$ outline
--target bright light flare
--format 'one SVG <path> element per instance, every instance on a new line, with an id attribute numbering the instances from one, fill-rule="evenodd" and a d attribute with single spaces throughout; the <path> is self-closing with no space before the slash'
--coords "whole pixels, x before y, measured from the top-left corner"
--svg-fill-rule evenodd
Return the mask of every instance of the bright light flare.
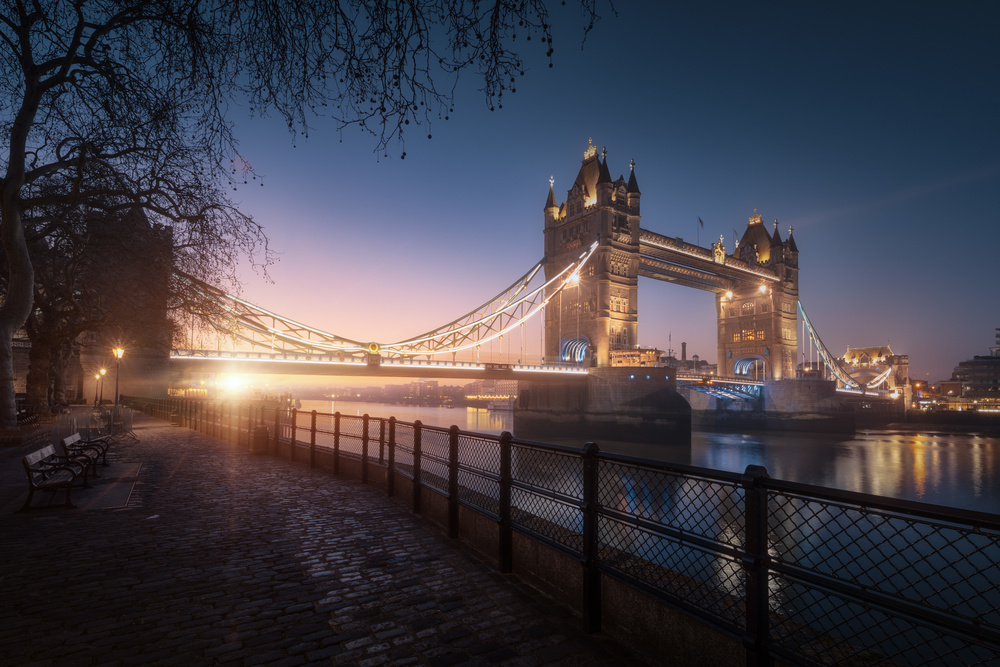
<path id="1" fill-rule="evenodd" d="M 244 387 L 248 385 L 248 381 L 246 377 L 241 375 L 231 375 L 223 378 L 219 381 L 219 385 L 222 391 L 229 393 L 239 393 Z"/>

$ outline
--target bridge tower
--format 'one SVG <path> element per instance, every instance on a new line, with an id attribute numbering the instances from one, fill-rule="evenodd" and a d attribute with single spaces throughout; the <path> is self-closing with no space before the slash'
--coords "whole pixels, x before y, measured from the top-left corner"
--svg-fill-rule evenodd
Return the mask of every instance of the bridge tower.
<path id="1" fill-rule="evenodd" d="M 716 292 L 718 323 L 718 371 L 720 375 L 737 376 L 747 375 L 753 379 L 776 380 L 796 378 L 797 352 L 798 251 L 791 229 L 787 240 L 782 240 L 775 220 L 773 232 L 768 232 L 755 208 L 754 215 L 749 218 L 747 227 L 731 256 L 747 264 L 750 268 L 759 267 L 770 270 L 778 280 L 736 280 L 730 290 Z M 720 239 L 716 253 L 725 253 Z"/>
<path id="2" fill-rule="evenodd" d="M 637 341 L 637 295 L 639 260 L 640 194 L 632 163 L 628 180 L 621 176 L 612 181 L 607 164 L 606 150 L 599 154 L 591 142 L 585 152 L 579 172 L 562 205 L 557 203 L 552 179 L 544 209 L 545 271 L 547 281 L 555 276 L 595 241 L 599 241 L 599 247 L 579 276 L 577 284 L 566 289 L 549 303 L 545 313 L 545 361 L 573 361 L 599 367 L 610 366 L 613 351 L 634 348 Z"/>

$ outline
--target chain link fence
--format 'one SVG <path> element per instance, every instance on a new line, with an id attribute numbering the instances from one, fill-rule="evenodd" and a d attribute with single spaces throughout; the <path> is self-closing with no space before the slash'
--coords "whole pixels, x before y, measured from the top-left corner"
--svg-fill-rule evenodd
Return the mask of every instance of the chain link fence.
<path id="1" fill-rule="evenodd" d="M 592 631 L 600 628 L 600 574 L 611 577 L 691 615 L 743 642 L 749 664 L 771 664 L 774 660 L 810 665 L 1000 665 L 1000 516 L 946 508 L 770 479 L 765 470 L 751 465 L 742 475 L 600 452 L 595 445 L 574 448 L 517 440 L 508 433 L 495 436 L 374 418 L 226 406 L 194 401 L 128 399 L 130 404 L 165 419 L 180 414 L 184 424 L 242 443 L 257 424 L 274 424 L 277 438 L 351 459 L 384 467 L 390 495 L 396 474 L 413 481 L 413 510 L 419 512 L 421 487 L 448 498 L 449 535 L 458 536 L 459 504 L 492 520 L 499 525 L 500 570 L 511 569 L 511 532 L 518 532 L 579 561 L 584 568 L 585 623 Z"/>

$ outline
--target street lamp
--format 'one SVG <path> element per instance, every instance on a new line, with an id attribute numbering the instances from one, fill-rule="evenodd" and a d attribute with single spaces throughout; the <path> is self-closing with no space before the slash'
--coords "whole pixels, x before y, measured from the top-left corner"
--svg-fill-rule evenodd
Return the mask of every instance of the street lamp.
<path id="1" fill-rule="evenodd" d="M 107 371 L 105 368 L 101 368 L 100 371 L 101 388 L 100 389 L 100 398 L 99 405 L 103 405 L 103 380 L 105 375 Z"/>
<path id="2" fill-rule="evenodd" d="M 95 398 L 94 405 L 97 406 L 98 404 L 98 387 L 101 377 L 100 373 L 95 373 L 94 377 L 95 379 Z"/>
<path id="3" fill-rule="evenodd" d="M 124 352 L 124 348 L 114 348 L 113 352 L 117 360 L 116 373 L 115 401 L 114 403 L 116 407 L 118 405 L 119 395 L 120 364 Z"/>

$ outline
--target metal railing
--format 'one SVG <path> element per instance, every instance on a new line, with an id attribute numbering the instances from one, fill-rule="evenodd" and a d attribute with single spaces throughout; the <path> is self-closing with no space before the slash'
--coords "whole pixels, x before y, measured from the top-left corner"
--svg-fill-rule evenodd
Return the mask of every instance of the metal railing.
<path id="1" fill-rule="evenodd" d="M 180 414 L 184 424 L 235 442 L 246 442 L 255 426 L 265 424 L 293 451 L 306 448 L 315 467 L 317 450 L 333 453 L 335 473 L 343 457 L 359 462 L 365 482 L 372 465 L 384 470 L 386 492 L 395 495 L 397 476 L 412 480 L 411 507 L 420 514 L 422 488 L 446 498 L 448 535 L 458 537 L 460 505 L 492 520 L 499 526 L 497 562 L 501 571 L 511 571 L 513 533 L 524 535 L 582 563 L 584 619 L 589 632 L 601 629 L 601 575 L 611 577 L 701 620 L 744 644 L 748 664 L 770 664 L 775 660 L 804 665 L 1000 665 L 1000 516 L 774 480 L 761 467 L 751 466 L 741 475 L 602 452 L 593 443 L 577 448 L 517 440 L 508 433 L 496 436 L 386 419 L 171 399 L 129 401 L 161 419 Z"/>

